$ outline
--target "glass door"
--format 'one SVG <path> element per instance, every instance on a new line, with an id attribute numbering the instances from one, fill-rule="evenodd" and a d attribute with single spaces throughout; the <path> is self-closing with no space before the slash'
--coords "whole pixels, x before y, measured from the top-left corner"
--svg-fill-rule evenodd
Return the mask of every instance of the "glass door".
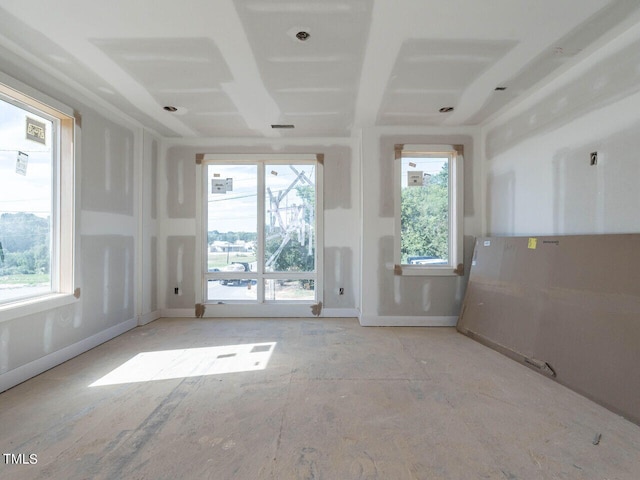
<path id="1" fill-rule="evenodd" d="M 213 161 L 205 163 L 207 200 L 205 211 L 206 236 L 205 273 L 207 303 L 314 303 L 317 299 L 315 284 L 317 279 L 317 197 L 316 184 L 317 170 L 315 161 L 305 161 L 290 163 L 279 161 L 230 162 Z"/>

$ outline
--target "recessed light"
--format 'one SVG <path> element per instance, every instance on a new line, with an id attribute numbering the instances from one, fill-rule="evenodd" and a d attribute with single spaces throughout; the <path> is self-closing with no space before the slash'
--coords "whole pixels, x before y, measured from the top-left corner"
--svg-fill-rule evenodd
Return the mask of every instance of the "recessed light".
<path id="1" fill-rule="evenodd" d="M 495 91 L 504 91 L 508 88 L 504 86 L 499 86 L 495 88 Z"/>
<path id="2" fill-rule="evenodd" d="M 296 34 L 296 38 L 301 41 L 307 41 L 310 36 L 310 34 L 308 32 L 304 31 L 300 31 Z"/>
<path id="3" fill-rule="evenodd" d="M 296 127 L 292 124 L 272 124 L 271 127 L 273 129 L 292 129 Z"/>
<path id="4" fill-rule="evenodd" d="M 177 111 L 178 109 L 177 107 L 173 106 L 164 106 L 163 108 L 165 111 L 172 112 L 172 113 Z"/>
<path id="5" fill-rule="evenodd" d="M 454 107 L 443 107 L 439 109 L 440 114 L 441 113 L 445 113 L 452 112 L 454 109 Z"/>

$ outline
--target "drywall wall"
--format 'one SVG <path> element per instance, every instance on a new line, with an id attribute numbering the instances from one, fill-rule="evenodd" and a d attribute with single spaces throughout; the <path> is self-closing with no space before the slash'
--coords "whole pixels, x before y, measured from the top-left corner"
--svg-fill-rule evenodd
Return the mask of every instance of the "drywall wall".
<path id="1" fill-rule="evenodd" d="M 0 392 L 101 343 L 141 323 L 157 319 L 157 304 L 155 260 L 156 229 L 155 190 L 159 149 L 158 139 L 126 118 L 107 111 L 98 112 L 98 107 L 80 94 L 72 95 L 68 88 L 9 52 L 0 50 L 4 72 L 0 72 L 0 81 L 47 103 L 47 98 L 65 105 L 77 118 L 75 145 L 75 246 L 74 287 L 79 289 L 79 298 L 68 297 L 66 301 L 49 303 L 28 307 L 17 306 L 0 312 Z"/>
<path id="2" fill-rule="evenodd" d="M 586 57 L 576 65 L 484 128 L 485 151 L 487 232 L 492 235 L 619 233 L 640 231 L 640 191 L 637 186 L 640 169 L 639 153 L 640 149 L 640 66 L 640 27 L 634 27 Z M 590 152 L 598 152 L 597 165 L 590 166 Z"/>
<path id="3" fill-rule="evenodd" d="M 203 301 L 198 275 L 201 269 L 197 264 L 200 241 L 197 231 L 196 154 L 323 154 L 324 247 L 323 254 L 323 303 L 322 316 L 357 316 L 360 293 L 359 278 L 360 246 L 359 196 L 359 164 L 352 140 L 340 138 L 316 139 L 261 139 L 230 138 L 224 139 L 172 140 L 164 140 L 160 172 L 159 195 L 160 232 L 158 250 L 161 261 L 159 265 L 159 300 L 163 316 L 194 316 L 194 305 Z M 215 316 L 223 312 L 225 316 L 269 315 L 264 305 L 252 308 L 229 305 L 207 307 L 205 316 Z M 311 309 L 305 306 L 304 310 L 295 310 L 296 315 L 312 315 Z M 287 315 L 283 310 L 278 310 L 278 316 Z M 340 295 L 339 288 L 344 288 L 344 293 Z M 174 293 L 177 286 L 180 293 Z"/>
<path id="4" fill-rule="evenodd" d="M 471 254 L 475 235 L 480 234 L 480 177 L 475 164 L 475 134 L 472 128 L 451 129 L 441 128 L 367 128 L 362 131 L 361 139 L 362 237 L 361 283 L 361 325 L 455 325 L 464 294 Z M 395 199 L 394 178 L 394 144 L 461 144 L 464 148 L 464 250 L 465 276 L 400 276 L 394 274 Z"/>

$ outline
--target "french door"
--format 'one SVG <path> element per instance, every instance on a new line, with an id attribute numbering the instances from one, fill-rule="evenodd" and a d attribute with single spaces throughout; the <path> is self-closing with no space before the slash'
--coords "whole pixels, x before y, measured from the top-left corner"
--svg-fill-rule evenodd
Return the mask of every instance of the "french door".
<path id="1" fill-rule="evenodd" d="M 206 199 L 203 209 L 203 247 L 206 251 L 202 255 L 205 304 L 262 304 L 267 303 L 290 304 L 313 304 L 319 300 L 318 275 L 318 241 L 321 236 L 318 231 L 321 204 L 318 200 L 319 166 L 314 156 L 272 156 L 255 158 L 233 155 L 205 155 L 203 163 L 203 195 Z"/>

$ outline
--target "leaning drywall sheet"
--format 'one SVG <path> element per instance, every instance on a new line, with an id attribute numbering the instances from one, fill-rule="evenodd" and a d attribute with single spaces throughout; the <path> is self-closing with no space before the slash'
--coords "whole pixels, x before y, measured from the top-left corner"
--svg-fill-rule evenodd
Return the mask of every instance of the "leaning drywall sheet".
<path id="1" fill-rule="evenodd" d="M 533 368 L 640 425 L 640 235 L 633 234 L 540 237 L 503 237 L 481 238 L 476 241 L 469 282 L 458 324 L 459 331 Z"/>

